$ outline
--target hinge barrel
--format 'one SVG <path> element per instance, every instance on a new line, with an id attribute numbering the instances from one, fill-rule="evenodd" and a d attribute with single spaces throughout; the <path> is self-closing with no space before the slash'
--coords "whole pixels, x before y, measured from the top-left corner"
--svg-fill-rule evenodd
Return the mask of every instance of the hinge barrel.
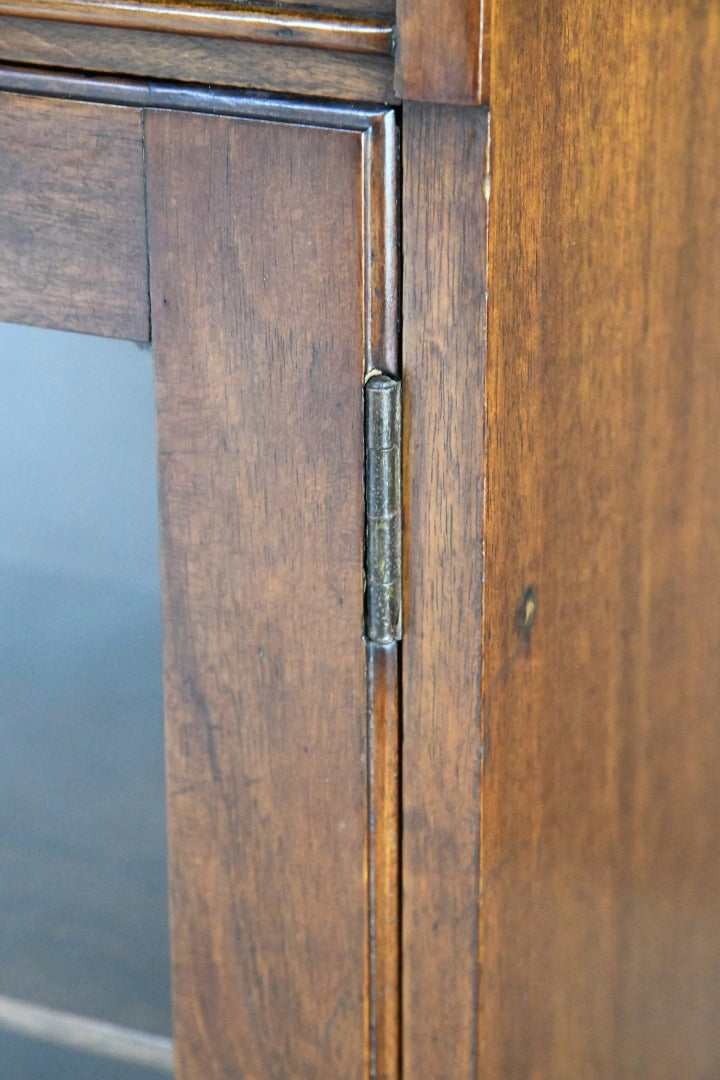
<path id="1" fill-rule="evenodd" d="M 402 637 L 402 504 L 401 471 L 402 410 L 401 383 L 388 375 L 377 374 L 370 377 L 365 385 L 365 481 L 366 527 L 365 581 L 366 595 L 366 636 L 371 641 L 384 645 Z"/>

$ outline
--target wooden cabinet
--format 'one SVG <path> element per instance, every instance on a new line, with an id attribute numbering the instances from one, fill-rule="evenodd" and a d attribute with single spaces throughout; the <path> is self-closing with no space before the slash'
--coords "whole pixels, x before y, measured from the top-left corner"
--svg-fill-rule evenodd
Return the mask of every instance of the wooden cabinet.
<path id="1" fill-rule="evenodd" d="M 154 342 L 162 516 L 168 798 L 177 1080 L 290 1077 L 400 1080 L 715 1076 L 720 1066 L 715 1004 L 720 990 L 720 767 L 719 442 L 720 18 L 715 5 L 552 3 L 530 11 L 512 0 L 447 6 L 433 0 L 265 8 L 54 1 L 0 4 L 0 317 Z M 376 371 L 403 378 L 403 642 L 364 640 L 365 534 L 363 386 Z"/>

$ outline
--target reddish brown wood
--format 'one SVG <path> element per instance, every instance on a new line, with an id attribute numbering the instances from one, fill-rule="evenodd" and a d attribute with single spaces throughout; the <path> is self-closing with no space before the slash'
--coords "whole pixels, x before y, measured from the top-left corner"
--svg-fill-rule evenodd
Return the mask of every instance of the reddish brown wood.
<path id="1" fill-rule="evenodd" d="M 52 101 L 3 93 L 0 102 L 0 319 L 145 341 L 149 334 L 147 266 L 144 203 L 141 112 L 85 103 Z"/>
<path id="2" fill-rule="evenodd" d="M 262 90 L 364 101 L 394 101 L 392 57 L 346 53 L 285 45 L 281 46 L 189 35 L 47 21 L 39 19 L 0 16 L 0 58 L 16 63 L 124 76 L 148 77 L 219 86 L 252 87 Z"/>
<path id="3" fill-rule="evenodd" d="M 368 793 L 370 817 L 370 901 L 371 923 L 370 952 L 370 1076 L 379 1080 L 397 1080 L 400 1076 L 399 976 L 400 966 L 399 885 L 399 842 L 400 820 L 399 791 L 399 758 L 400 698 L 398 644 L 380 645 L 368 642 L 368 757 L 370 765 Z"/>
<path id="4" fill-rule="evenodd" d="M 456 0 L 452 3 L 442 0 L 397 0 L 397 44 L 395 88 L 399 98 L 422 102 L 466 104 L 486 102 L 489 98 L 490 28 L 490 0 Z"/>
<path id="5" fill-rule="evenodd" d="M 720 10 L 715 2 L 638 4 L 559 1 L 549 5 L 508 5 L 494 36 L 490 317 L 489 324 L 484 713 L 487 730 L 483 807 L 483 950 L 481 1075 L 491 1080 L 633 1077 L 695 1080 L 720 1074 L 720 832 L 717 819 L 720 784 L 720 604 L 720 304 Z M 534 616 L 522 599 L 530 586 L 536 594 Z"/>
<path id="6" fill-rule="evenodd" d="M 364 1077 L 368 1067 L 368 891 L 365 658 L 362 637 L 362 563 L 363 190 L 364 135 L 354 132 L 151 111 L 147 119 L 148 186 L 164 532 L 167 724 L 175 994 L 179 1080 L 229 1076 Z"/>
<path id="7" fill-rule="evenodd" d="M 403 1048 L 405 1076 L 455 1079 L 476 1076 L 476 1054 L 480 734 L 480 615 L 483 566 L 482 521 L 485 318 L 485 269 L 487 113 L 483 110 L 408 105 L 404 113 L 404 202 L 403 367 L 405 390 L 406 629 L 403 644 Z"/>
<path id="8" fill-rule="evenodd" d="M 392 24 L 385 19 L 286 7 L 231 5 L 205 0 L 192 4 L 161 0 L 79 0 L 0 0 L 0 15 L 13 16 L 71 23 L 225 38 L 237 41 L 253 41 L 267 44 L 292 45 L 340 51 L 386 55 L 391 53 L 393 44 Z"/>

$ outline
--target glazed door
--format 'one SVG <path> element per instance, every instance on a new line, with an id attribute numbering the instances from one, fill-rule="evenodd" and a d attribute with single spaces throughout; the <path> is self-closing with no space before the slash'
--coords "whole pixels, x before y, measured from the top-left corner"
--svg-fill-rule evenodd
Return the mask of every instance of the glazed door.
<path id="1" fill-rule="evenodd" d="M 397 1075 L 397 661 L 395 644 L 369 645 L 364 636 L 363 384 L 370 371 L 396 372 L 394 115 L 384 110 L 312 107 L 260 99 L 41 77 L 37 96 L 2 95 L 0 118 L 17 132 L 16 152 L 2 192 L 0 319 L 152 341 L 157 403 L 164 633 L 165 713 L 176 1077 L 181 1080 L 239 1077 L 356 1078 Z M 58 92 L 94 100 L 54 100 Z"/>

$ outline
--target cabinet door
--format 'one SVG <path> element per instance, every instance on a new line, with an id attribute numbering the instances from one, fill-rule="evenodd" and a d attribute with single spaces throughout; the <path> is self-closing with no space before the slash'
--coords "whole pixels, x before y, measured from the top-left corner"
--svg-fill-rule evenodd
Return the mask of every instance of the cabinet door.
<path id="1" fill-rule="evenodd" d="M 366 663 L 363 635 L 363 376 L 366 368 L 388 362 L 386 342 L 394 333 L 385 281 L 387 116 L 334 115 L 319 109 L 309 125 L 288 124 L 281 108 L 276 122 L 150 110 L 145 119 L 153 338 L 156 369 L 164 557 L 166 721 L 177 1080 L 241 1077 L 358 1078 L 368 1075 L 370 1049 L 370 928 Z"/>
<path id="2" fill-rule="evenodd" d="M 395 1076 L 397 1063 L 397 659 L 394 645 L 373 647 L 364 641 L 363 384 L 368 371 L 395 369 L 394 115 L 386 110 L 321 107 L 242 96 L 37 75 L 22 75 L 23 96 L 7 96 L 0 117 L 12 136 L 0 209 L 0 317 L 123 337 L 146 337 L 150 321 L 157 398 L 164 626 L 165 703 L 176 1068 L 177 1080 Z M 90 102 L 52 100 L 43 93 L 85 96 Z M 33 138 L 42 149 L 43 174 L 36 173 Z"/>

